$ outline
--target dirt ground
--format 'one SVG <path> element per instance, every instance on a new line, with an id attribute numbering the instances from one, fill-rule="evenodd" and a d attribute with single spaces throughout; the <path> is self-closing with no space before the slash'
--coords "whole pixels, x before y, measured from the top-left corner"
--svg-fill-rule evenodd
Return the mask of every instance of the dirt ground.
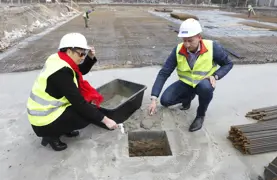
<path id="1" fill-rule="evenodd" d="M 247 26 L 250 26 L 256 28 L 269 29 L 267 30 L 273 31 L 277 31 L 277 27 L 275 26 L 266 25 L 261 23 L 251 22 L 243 22 L 239 23 Z"/>
<path id="2" fill-rule="evenodd" d="M 56 52 L 60 39 L 65 33 L 72 32 L 78 32 L 82 33 L 87 37 L 89 44 L 94 45 L 97 53 L 98 62 L 93 69 L 102 69 L 118 67 L 138 67 L 152 65 L 162 65 L 172 50 L 180 41 L 177 37 L 175 32 L 169 30 L 168 25 L 179 26 L 174 23 L 148 13 L 149 8 L 143 7 L 121 7 L 97 6 L 95 11 L 90 15 L 89 28 L 84 28 L 84 21 L 81 15 L 48 34 L 44 36 L 39 40 L 27 43 L 27 46 L 19 47 L 17 52 L 5 57 L 0 60 L 0 73 L 11 72 L 26 71 L 40 69 L 49 55 Z M 220 42 L 226 47 L 245 57 L 241 59 L 230 56 L 235 64 L 260 63 L 277 62 L 277 50 L 276 37 L 231 37 L 211 38 Z M 205 37 L 209 38 L 209 34 L 204 34 Z"/>
<path id="3" fill-rule="evenodd" d="M 241 56 L 246 58 L 239 59 L 232 57 L 233 62 L 236 64 L 251 64 L 270 63 L 277 62 L 277 54 L 276 50 L 277 46 L 277 38 L 275 37 L 253 37 L 237 38 L 231 37 L 233 38 L 223 38 L 218 40 L 226 47 L 230 48 Z"/>
<path id="4" fill-rule="evenodd" d="M 129 143 L 129 155 L 130 157 L 141 156 L 167 156 L 166 144 L 164 140 L 140 140 L 134 141 L 130 140 Z"/>
<path id="5" fill-rule="evenodd" d="M 251 14 L 250 18 L 248 18 L 248 14 L 246 13 L 247 14 L 237 13 L 239 14 L 235 14 L 231 15 L 227 14 L 225 15 L 229 16 L 245 19 L 250 20 L 254 20 L 264 22 L 277 23 L 277 17 L 271 17 L 263 15 L 255 15 Z"/>
<path id="6" fill-rule="evenodd" d="M 167 29 L 165 28 L 160 28 L 171 23 L 163 19 L 153 16 L 146 12 L 141 8 L 129 8 L 124 11 L 120 8 L 98 8 L 90 17 L 89 28 L 84 28 L 84 21 L 82 15 L 67 23 L 61 27 L 46 35 L 37 41 L 31 42 L 25 47 L 18 49 L 17 53 L 5 58 L 0 61 L 0 72 L 4 72 L 27 71 L 41 68 L 47 57 L 52 53 L 56 52 L 58 47 L 59 41 L 64 34 L 70 32 L 79 32 L 83 34 L 87 37 L 89 44 L 92 44 L 96 49 L 98 61 L 96 68 L 108 68 L 127 65 L 128 66 L 137 66 L 157 64 L 162 63 L 176 44 L 176 35 Z"/>

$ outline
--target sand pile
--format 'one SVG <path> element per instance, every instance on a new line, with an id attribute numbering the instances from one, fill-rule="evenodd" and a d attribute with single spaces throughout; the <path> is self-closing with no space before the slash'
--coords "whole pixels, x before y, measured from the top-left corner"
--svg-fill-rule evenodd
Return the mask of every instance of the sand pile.
<path id="1" fill-rule="evenodd" d="M 198 20 L 200 19 L 196 16 L 190 14 L 182 13 L 173 12 L 169 14 L 171 15 L 171 17 L 182 20 L 185 20 L 189 18 L 193 18 L 197 20 Z"/>
<path id="2" fill-rule="evenodd" d="M 156 8 L 155 11 L 160 12 L 172 12 L 173 10 L 172 9 L 164 8 Z"/>

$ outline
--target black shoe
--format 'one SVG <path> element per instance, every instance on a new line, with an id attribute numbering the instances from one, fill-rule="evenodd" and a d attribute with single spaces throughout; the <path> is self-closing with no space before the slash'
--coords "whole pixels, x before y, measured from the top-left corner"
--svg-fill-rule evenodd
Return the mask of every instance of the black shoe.
<path id="1" fill-rule="evenodd" d="M 190 109 L 191 103 L 191 102 L 195 97 L 197 95 L 193 94 L 190 98 L 190 102 L 187 104 L 182 103 L 182 108 L 181 106 L 180 110 L 186 110 Z"/>
<path id="2" fill-rule="evenodd" d="M 192 124 L 190 126 L 189 131 L 191 132 L 196 131 L 202 128 L 202 125 L 204 121 L 204 116 L 200 117 L 198 115 L 194 120 Z"/>
<path id="3" fill-rule="evenodd" d="M 180 109 L 181 110 L 188 110 L 190 108 L 191 104 L 191 103 L 187 104 L 182 104 L 182 105 Z"/>
<path id="4" fill-rule="evenodd" d="M 69 133 L 66 133 L 65 136 L 67 137 L 75 137 L 79 135 L 79 131 L 73 131 Z"/>
<path id="5" fill-rule="evenodd" d="M 61 151 L 66 149 L 67 148 L 67 144 L 66 144 L 62 142 L 61 142 L 59 138 L 45 137 L 43 137 L 42 140 L 41 145 L 46 146 L 48 144 L 56 151 Z"/>

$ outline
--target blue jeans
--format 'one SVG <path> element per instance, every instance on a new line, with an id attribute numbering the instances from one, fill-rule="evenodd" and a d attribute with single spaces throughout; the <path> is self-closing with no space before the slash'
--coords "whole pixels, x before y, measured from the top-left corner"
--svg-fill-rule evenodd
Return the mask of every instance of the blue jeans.
<path id="1" fill-rule="evenodd" d="M 180 103 L 182 103 L 185 105 L 189 104 L 194 98 L 196 94 L 198 95 L 199 99 L 199 105 L 197 111 L 197 116 L 205 116 L 205 114 L 210 103 L 213 97 L 213 93 L 214 89 L 211 84 L 209 80 L 210 79 L 204 79 L 194 88 L 190 86 L 179 80 L 169 86 L 164 92 L 161 97 L 161 105 L 165 106 L 166 107 Z"/>

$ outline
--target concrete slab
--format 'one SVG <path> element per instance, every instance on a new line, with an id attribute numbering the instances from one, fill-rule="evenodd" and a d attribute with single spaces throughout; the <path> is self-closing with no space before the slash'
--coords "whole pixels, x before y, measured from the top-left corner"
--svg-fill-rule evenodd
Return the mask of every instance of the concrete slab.
<path id="1" fill-rule="evenodd" d="M 211 104 L 202 130 L 192 133 L 188 133 L 188 128 L 194 116 L 198 104 L 197 98 L 193 101 L 191 109 L 187 111 L 180 111 L 177 106 L 169 108 L 163 108 L 159 106 L 159 110 L 157 114 L 151 117 L 146 114 L 152 85 L 159 70 L 159 67 L 129 69 L 119 69 L 89 72 L 85 77 L 94 87 L 98 87 L 116 78 L 120 78 L 144 84 L 148 87 L 145 93 L 142 107 L 138 110 L 124 123 L 127 131 L 134 131 L 143 130 L 140 126 L 141 119 L 154 122 L 151 130 L 166 130 L 173 155 L 164 157 L 128 157 L 128 143 L 127 135 L 121 133 L 119 129 L 114 131 L 108 131 L 91 125 L 81 131 L 80 137 L 72 139 L 66 138 L 61 139 L 70 146 L 65 151 L 56 152 L 51 149 L 40 145 L 40 138 L 36 137 L 31 128 L 27 119 L 25 106 L 31 87 L 39 71 L 21 73 L 5 74 L 0 74 L 0 142 L 0 179 L 11 180 L 26 179 L 30 180 L 45 179 L 49 180 L 56 179 L 63 180 L 83 179 L 98 180 L 129 180 L 144 179 L 163 180 L 167 179 L 184 180 L 218 179 L 233 180 L 241 180 L 256 179 L 258 175 L 263 173 L 263 168 L 277 156 L 276 152 L 250 156 L 246 156 L 235 150 L 226 138 L 231 125 L 255 122 L 244 117 L 246 112 L 258 107 L 276 105 L 277 99 L 276 93 L 277 87 L 272 85 L 277 75 L 277 64 L 263 65 L 235 66 L 227 77 L 217 83 L 214 99 Z M 164 87 L 177 80 L 175 71 L 166 83 Z"/>

